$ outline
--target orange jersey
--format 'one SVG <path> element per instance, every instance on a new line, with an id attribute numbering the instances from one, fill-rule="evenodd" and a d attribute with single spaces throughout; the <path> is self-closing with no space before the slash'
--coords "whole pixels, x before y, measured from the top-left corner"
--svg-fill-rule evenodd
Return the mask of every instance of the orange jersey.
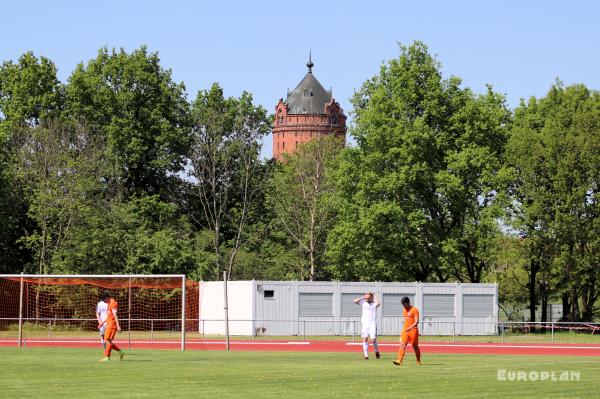
<path id="1" fill-rule="evenodd" d="M 417 321 L 419 320 L 419 312 L 417 308 L 411 305 L 410 310 L 403 309 L 403 316 L 405 321 L 403 327 L 403 331 L 407 331 L 405 330 L 412 325 Z M 418 329 L 418 323 L 415 327 L 415 329 Z"/>
<path id="2" fill-rule="evenodd" d="M 117 301 L 111 298 L 108 305 L 107 314 L 106 324 L 108 328 L 112 326 L 116 328 L 116 322 L 113 310 L 115 311 L 119 308 L 118 307 Z"/>

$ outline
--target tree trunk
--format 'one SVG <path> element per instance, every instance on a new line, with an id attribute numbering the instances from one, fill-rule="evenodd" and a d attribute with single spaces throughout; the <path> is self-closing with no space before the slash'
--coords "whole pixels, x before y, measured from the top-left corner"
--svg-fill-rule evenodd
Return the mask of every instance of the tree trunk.
<path id="1" fill-rule="evenodd" d="M 595 288 L 593 284 L 588 284 L 583 287 L 581 297 L 582 302 L 581 313 L 582 321 L 591 322 L 593 318 L 593 310 L 595 302 L 594 289 Z"/>
<path id="2" fill-rule="evenodd" d="M 541 302 L 541 323 L 546 323 L 548 320 L 548 297 L 547 284 L 545 280 L 541 280 L 540 283 L 540 290 L 539 294 Z M 542 333 L 546 333 L 546 328 L 543 324 L 541 329 Z"/>
<path id="3" fill-rule="evenodd" d="M 214 239 L 215 261 L 215 265 L 216 281 L 220 280 L 221 276 L 220 269 L 220 230 L 218 225 L 215 225 L 214 233 L 215 235 Z"/>
<path id="4" fill-rule="evenodd" d="M 45 263 L 46 255 L 46 218 L 44 218 L 44 222 L 42 228 L 42 247 L 39 262 L 39 269 L 38 274 L 44 274 L 46 267 Z M 39 301 L 41 286 L 41 280 L 38 280 L 38 286 L 36 292 L 35 308 L 35 312 L 36 324 L 40 317 L 40 308 Z"/>
<path id="5" fill-rule="evenodd" d="M 311 250 L 310 255 L 310 275 L 309 279 L 310 281 L 314 281 L 315 279 L 315 262 L 314 251 Z"/>
<path id="6" fill-rule="evenodd" d="M 485 269 L 485 261 L 477 259 L 466 245 L 463 249 L 463 253 L 466 265 L 467 272 L 470 283 L 480 283 L 482 274 Z"/>
<path id="7" fill-rule="evenodd" d="M 241 246 L 242 240 L 242 235 L 245 225 L 249 207 L 250 207 L 250 195 L 249 190 L 250 168 L 248 162 L 246 162 L 244 170 L 244 176 L 242 204 L 242 211 L 240 217 L 238 221 L 236 234 L 235 238 L 234 245 L 229 258 L 228 273 L 229 279 L 231 279 L 233 268 L 238 251 Z"/>
<path id="8" fill-rule="evenodd" d="M 536 322 L 536 313 L 537 299 L 536 290 L 537 286 L 536 282 L 536 278 L 539 267 L 539 263 L 532 259 L 530 261 L 530 268 L 528 288 L 529 288 L 529 298 L 530 318 L 530 322 Z M 530 332 L 535 332 L 535 327 L 530 327 Z"/>
<path id="9" fill-rule="evenodd" d="M 244 228 L 247 211 L 247 202 L 244 202 L 242 213 L 238 222 L 236 234 L 233 247 L 229 257 L 228 268 L 228 274 L 230 280 L 232 275 L 233 268 L 238 251 L 241 246 L 242 238 L 242 233 Z"/>
<path id="10" fill-rule="evenodd" d="M 571 293 L 571 301 L 572 305 L 570 315 L 571 320 L 576 322 L 580 321 L 580 315 L 577 290 L 573 289 Z"/>
<path id="11" fill-rule="evenodd" d="M 573 321 L 570 319 L 571 305 L 569 300 L 569 296 L 567 293 L 563 293 L 561 299 L 562 297 L 562 319 L 559 321 Z"/>

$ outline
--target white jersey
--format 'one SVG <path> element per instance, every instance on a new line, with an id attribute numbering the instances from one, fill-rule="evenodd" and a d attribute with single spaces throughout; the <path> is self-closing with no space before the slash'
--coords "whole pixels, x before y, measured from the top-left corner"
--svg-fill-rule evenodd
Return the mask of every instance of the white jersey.
<path id="1" fill-rule="evenodd" d="M 100 315 L 100 319 L 102 322 L 106 321 L 106 320 L 108 316 L 108 305 L 107 303 L 103 301 L 99 301 L 97 305 L 96 312 Z"/>
<path id="2" fill-rule="evenodd" d="M 377 316 L 377 305 L 375 301 L 370 303 L 364 299 L 361 299 L 358 303 L 362 308 L 362 314 L 361 323 L 375 323 L 377 319 L 376 314 Z"/>

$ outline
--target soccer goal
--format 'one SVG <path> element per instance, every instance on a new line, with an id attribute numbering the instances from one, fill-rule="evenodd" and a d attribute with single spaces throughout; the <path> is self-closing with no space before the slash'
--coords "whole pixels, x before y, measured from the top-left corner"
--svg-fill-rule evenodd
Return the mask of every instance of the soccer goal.
<path id="1" fill-rule="evenodd" d="M 0 275 L 0 345 L 28 345 L 99 346 L 100 340 L 96 315 L 96 307 L 104 290 L 109 290 L 112 296 L 118 303 L 118 314 L 121 330 L 115 339 L 120 345 L 131 348 L 153 347 L 186 349 L 186 331 L 197 331 L 199 316 L 199 283 L 186 280 L 185 275 L 22 275 Z"/>

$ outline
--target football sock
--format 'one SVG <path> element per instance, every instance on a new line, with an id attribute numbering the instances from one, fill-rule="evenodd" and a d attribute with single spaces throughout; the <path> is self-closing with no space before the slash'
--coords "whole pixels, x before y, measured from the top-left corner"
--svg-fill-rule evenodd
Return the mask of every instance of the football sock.
<path id="1" fill-rule="evenodd" d="M 420 349 L 418 348 L 413 348 L 415 352 L 416 358 L 416 359 L 419 363 L 421 359 L 421 356 Z"/>
<path id="2" fill-rule="evenodd" d="M 378 347 L 378 343 L 376 339 L 374 340 L 373 341 L 373 347 L 375 352 L 379 352 Z"/>
<path id="3" fill-rule="evenodd" d="M 404 349 L 400 349 L 398 352 L 397 359 L 398 360 L 401 362 L 402 362 L 404 357 L 405 351 Z"/>
<path id="4" fill-rule="evenodd" d="M 368 357 L 368 349 L 369 345 L 368 340 L 367 342 L 363 342 L 363 348 L 364 356 L 367 357 Z"/>
<path id="5" fill-rule="evenodd" d="M 106 348 L 104 353 L 105 357 L 110 357 L 111 352 L 113 344 L 109 342 L 108 344 L 107 342 Z"/>

